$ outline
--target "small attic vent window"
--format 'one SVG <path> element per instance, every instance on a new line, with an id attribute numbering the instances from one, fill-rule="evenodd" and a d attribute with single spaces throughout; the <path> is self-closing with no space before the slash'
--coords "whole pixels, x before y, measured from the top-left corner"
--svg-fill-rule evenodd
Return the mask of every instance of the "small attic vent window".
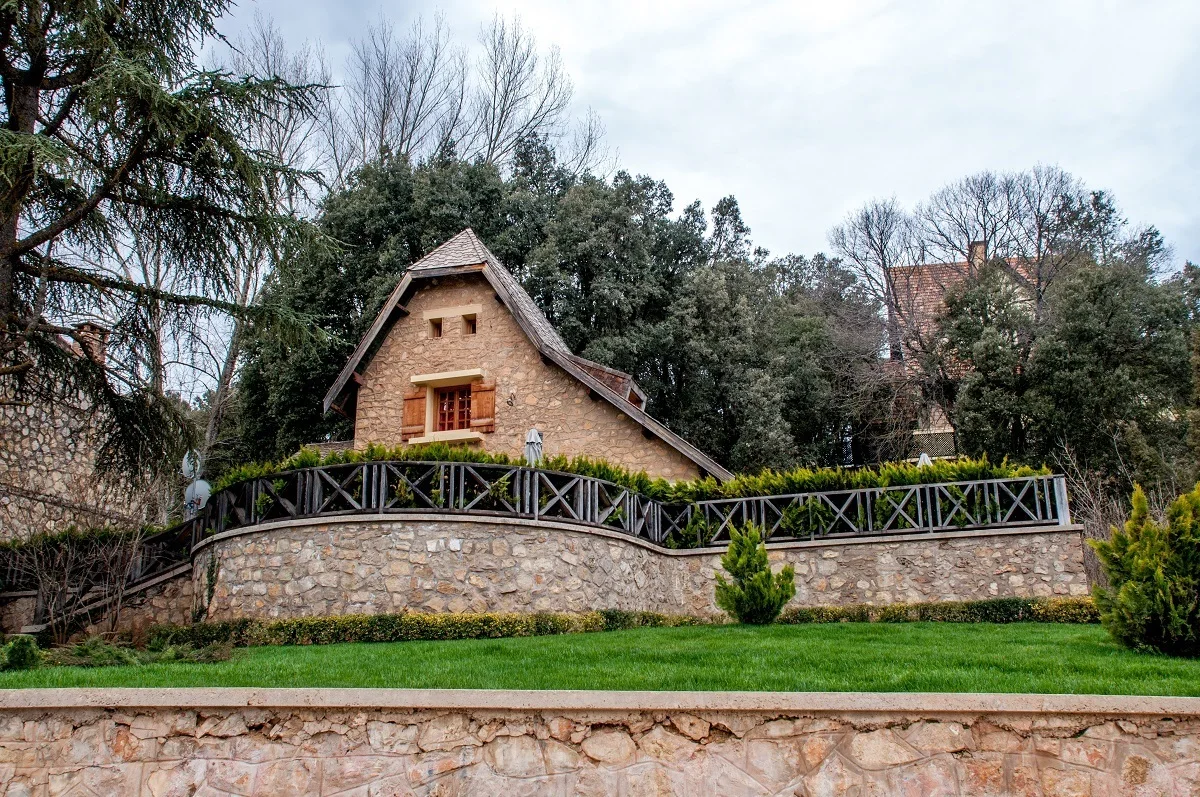
<path id="1" fill-rule="evenodd" d="M 473 314 L 468 314 L 463 316 L 463 333 L 466 335 L 474 335 L 477 331 L 477 317 Z"/>
<path id="2" fill-rule="evenodd" d="M 430 319 L 430 338 L 438 338 L 442 337 L 443 330 L 442 325 L 442 318 Z"/>

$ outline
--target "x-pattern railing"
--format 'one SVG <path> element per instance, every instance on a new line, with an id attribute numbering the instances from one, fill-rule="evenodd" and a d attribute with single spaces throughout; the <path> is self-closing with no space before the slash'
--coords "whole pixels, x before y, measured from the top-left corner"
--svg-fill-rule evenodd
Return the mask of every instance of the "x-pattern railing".
<path id="1" fill-rule="evenodd" d="M 1062 476 L 1042 476 L 709 500 L 690 504 L 661 502 L 617 484 L 585 476 L 528 467 L 471 463 L 389 461 L 305 468 L 241 482 L 215 494 L 198 518 L 147 539 L 136 582 L 145 581 L 190 559 L 192 549 L 206 536 L 278 520 L 374 513 L 437 512 L 552 520 L 608 529 L 661 545 L 718 546 L 728 542 L 731 527 L 753 522 L 773 541 L 885 535 L 1070 523 L 1065 484 Z"/>
<path id="2" fill-rule="evenodd" d="M 1063 476 L 1039 476 L 1029 477 L 915 485 L 702 501 L 691 508 L 687 517 L 673 518 L 674 528 L 685 528 L 693 513 L 700 513 L 704 523 L 694 524 L 706 537 L 705 544 L 728 542 L 730 527 L 752 522 L 762 528 L 767 539 L 815 539 L 846 536 L 881 535 L 1070 523 Z"/>

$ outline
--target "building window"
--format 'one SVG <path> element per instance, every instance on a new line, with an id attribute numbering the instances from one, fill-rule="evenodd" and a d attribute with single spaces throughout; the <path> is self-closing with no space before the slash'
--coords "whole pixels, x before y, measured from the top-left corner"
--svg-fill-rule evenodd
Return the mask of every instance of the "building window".
<path id="1" fill-rule="evenodd" d="M 434 338 L 438 338 L 442 337 L 442 319 L 439 318 L 430 320 L 430 337 Z"/>
<path id="2" fill-rule="evenodd" d="M 457 385 L 438 389 L 436 394 L 437 404 L 437 418 L 436 431 L 445 431 L 470 429 L 471 423 L 471 385 Z"/>
<path id="3" fill-rule="evenodd" d="M 474 335 L 477 331 L 477 317 L 473 314 L 463 315 L 463 333 L 466 335 Z"/>

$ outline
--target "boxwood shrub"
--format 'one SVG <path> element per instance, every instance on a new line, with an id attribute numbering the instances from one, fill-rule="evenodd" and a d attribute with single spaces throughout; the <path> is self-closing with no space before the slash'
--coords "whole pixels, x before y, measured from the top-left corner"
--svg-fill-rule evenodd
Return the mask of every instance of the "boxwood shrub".
<path id="1" fill-rule="evenodd" d="M 1099 609 L 1090 597 L 1026 598 L 1014 597 L 960 602 L 936 602 L 875 606 L 860 604 L 841 606 L 799 607 L 786 610 L 779 616 L 778 623 L 785 624 L 855 622 L 873 622 L 886 623 L 932 621 L 937 622 L 982 623 L 1042 622 L 1065 623 L 1098 623 L 1100 619 Z"/>
<path id="2" fill-rule="evenodd" d="M 306 645 L 354 642 L 383 642 L 517 637 L 618 630 L 641 627 L 664 627 L 702 624 L 696 618 L 639 611 L 604 610 L 577 614 L 569 613 L 438 613 L 362 614 L 270 620 L 243 618 L 229 621 L 205 622 L 189 625 L 161 625 L 150 628 L 148 635 L 148 646 L 187 645 L 198 647 L 215 644 L 230 644 L 236 647 L 268 645 Z"/>

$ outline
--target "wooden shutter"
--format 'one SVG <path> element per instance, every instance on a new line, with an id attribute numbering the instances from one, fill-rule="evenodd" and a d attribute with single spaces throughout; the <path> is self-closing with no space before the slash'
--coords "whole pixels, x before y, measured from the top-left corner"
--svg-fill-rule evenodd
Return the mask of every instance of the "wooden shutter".
<path id="1" fill-rule="evenodd" d="M 474 382 L 472 386 L 471 399 L 471 430 L 479 432 L 490 433 L 495 431 L 495 383 Z"/>
<path id="2" fill-rule="evenodd" d="M 403 413 L 401 435 L 403 441 L 407 441 L 411 438 L 424 435 L 426 426 L 426 408 L 427 398 L 425 389 L 418 389 L 404 397 Z"/>

